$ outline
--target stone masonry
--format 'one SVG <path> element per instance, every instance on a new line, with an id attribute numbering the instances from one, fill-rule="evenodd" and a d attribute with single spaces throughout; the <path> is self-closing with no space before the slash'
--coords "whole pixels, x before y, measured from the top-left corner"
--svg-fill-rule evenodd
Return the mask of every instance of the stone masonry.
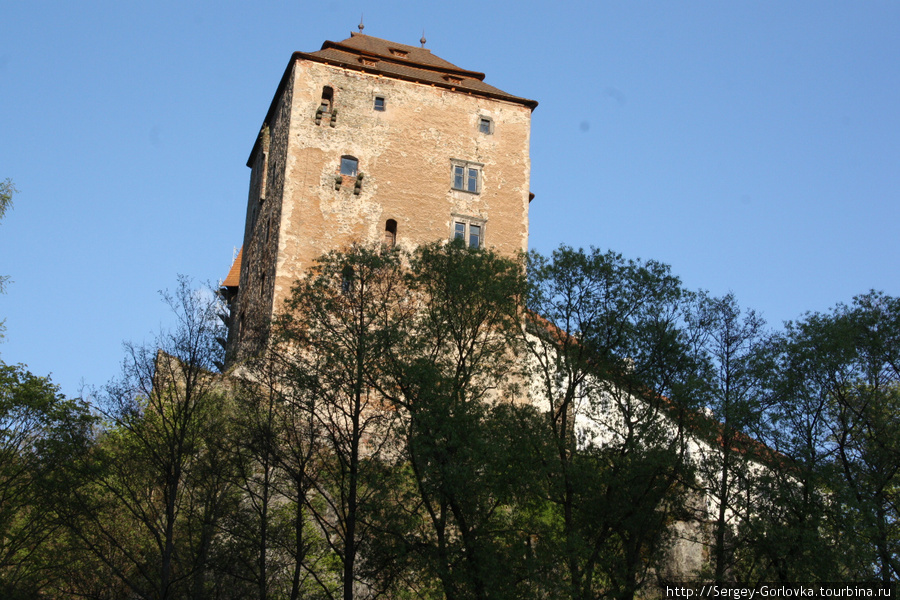
<path id="1" fill-rule="evenodd" d="M 530 164 L 530 119 L 537 102 L 510 95 L 483 82 L 483 73 L 464 70 L 431 54 L 428 49 L 403 45 L 356 33 L 341 42 L 326 42 L 317 53 L 294 53 L 283 75 L 247 163 L 252 170 L 242 251 L 223 287 L 232 309 L 228 345 L 228 363 L 257 350 L 266 333 L 266 326 L 299 277 L 319 255 L 357 242 L 398 244 L 408 247 L 458 236 L 510 256 L 527 249 Z"/>

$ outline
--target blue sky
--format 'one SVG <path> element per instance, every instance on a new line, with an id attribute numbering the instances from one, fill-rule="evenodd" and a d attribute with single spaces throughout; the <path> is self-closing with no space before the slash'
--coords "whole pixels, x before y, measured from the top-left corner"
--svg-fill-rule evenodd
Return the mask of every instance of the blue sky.
<path id="1" fill-rule="evenodd" d="M 722 294 L 733 291 L 742 305 L 759 310 L 774 328 L 809 311 L 821 311 L 873 288 L 900 296 L 898 229 L 900 214 L 900 2 L 652 2 L 368 2 L 119 2 L 9 2 L 0 12 L 0 177 L 13 179 L 20 192 L 0 227 L 0 271 L 14 280 L 0 304 L 7 331 L 0 358 L 52 376 L 67 394 L 77 394 L 82 383 L 97 386 L 118 374 L 124 340 L 144 342 L 170 318 L 156 291 L 174 287 L 178 273 L 214 282 L 224 277 L 242 237 L 249 173 L 244 163 L 291 52 L 317 50 L 323 41 L 347 38 L 365 14 L 365 33 L 414 46 L 424 31 L 431 51 L 463 68 L 485 72 L 488 84 L 539 101 L 532 123 L 531 247 L 546 252 L 562 244 L 599 247 L 668 263 L 687 286 Z"/>

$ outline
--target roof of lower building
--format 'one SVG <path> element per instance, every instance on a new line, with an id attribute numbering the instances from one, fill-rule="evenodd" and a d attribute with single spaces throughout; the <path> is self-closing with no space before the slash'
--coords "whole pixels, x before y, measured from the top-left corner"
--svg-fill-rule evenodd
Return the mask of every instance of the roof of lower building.
<path id="1" fill-rule="evenodd" d="M 242 247 L 241 247 L 226 277 L 220 286 L 226 288 L 235 287 L 235 288 L 239 286 L 240 274 L 242 258 Z"/>

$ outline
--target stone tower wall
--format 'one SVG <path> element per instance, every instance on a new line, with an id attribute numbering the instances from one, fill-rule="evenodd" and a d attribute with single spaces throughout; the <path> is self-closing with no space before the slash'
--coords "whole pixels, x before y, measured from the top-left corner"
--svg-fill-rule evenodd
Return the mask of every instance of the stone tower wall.
<path id="1" fill-rule="evenodd" d="M 286 142 L 287 151 L 278 238 L 273 307 L 276 311 L 298 277 L 324 252 L 345 247 L 354 242 L 376 242 L 383 239 L 387 219 L 397 221 L 397 243 L 409 246 L 451 238 L 453 215 L 465 216 L 483 225 L 485 245 L 508 255 L 527 250 L 530 161 L 529 146 L 531 109 L 525 106 L 310 61 L 296 61 L 290 86 L 291 101 L 290 132 L 286 141 L 273 129 L 273 149 Z M 477 194 L 451 189 L 452 159 L 481 165 L 481 191 Z M 335 189 L 342 155 L 355 157 L 364 176 L 358 190 L 355 177 L 342 176 L 340 189 Z M 314 123 L 324 86 L 332 87 L 334 115 L 324 115 L 319 126 Z M 484 117 L 492 120 L 492 134 L 480 133 L 479 122 Z M 374 110 L 375 96 L 384 98 L 385 111 Z"/>
<path id="2" fill-rule="evenodd" d="M 255 351 L 267 334 L 273 307 L 279 232 L 285 184 L 285 165 L 287 161 L 293 90 L 288 86 L 277 100 L 271 123 L 265 123 L 259 135 L 258 147 L 251 164 L 251 177 L 246 217 L 237 315 L 232 315 L 233 321 L 232 339 L 237 339 L 242 352 Z"/>
<path id="3" fill-rule="evenodd" d="M 527 249 L 530 164 L 530 119 L 535 103 L 512 97 L 494 97 L 454 87 L 452 69 L 435 85 L 386 75 L 374 68 L 366 70 L 309 59 L 299 53 L 294 56 L 279 87 L 248 164 L 252 168 L 245 227 L 239 287 L 232 309 L 228 364 L 256 352 L 267 336 L 269 323 L 291 291 L 295 281 L 325 252 L 347 248 L 351 244 L 384 242 L 387 221 L 394 223 L 396 243 L 409 248 L 428 242 L 452 239 L 456 222 L 480 228 L 482 244 L 510 257 Z M 453 165 L 476 170 L 479 176 L 477 192 L 454 189 Z M 341 161 L 343 156 L 357 158 L 359 176 L 341 175 Z M 489 131 L 483 131 L 482 121 L 489 121 Z M 332 92 L 322 97 L 326 85 Z"/>

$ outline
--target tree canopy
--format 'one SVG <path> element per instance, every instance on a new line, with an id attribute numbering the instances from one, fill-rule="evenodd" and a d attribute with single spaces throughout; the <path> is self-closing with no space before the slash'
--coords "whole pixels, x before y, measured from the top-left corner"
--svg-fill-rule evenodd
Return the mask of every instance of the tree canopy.
<path id="1" fill-rule="evenodd" d="M 629 260 L 615 253 L 562 247 L 549 256 L 506 257 L 454 243 L 425 245 L 413 251 L 361 246 L 327 254 L 295 286 L 273 323 L 263 351 L 220 374 L 226 305 L 184 279 L 167 299 L 177 324 L 147 345 L 126 345 L 123 375 L 87 402 L 65 398 L 49 380 L 0 362 L 0 595 L 11 598 L 246 598 L 408 599 L 633 598 L 650 593 L 662 582 L 692 577 L 720 581 L 897 581 L 900 574 L 897 496 L 900 462 L 900 300 L 875 291 L 772 330 L 734 298 L 689 291 L 661 262 Z"/>

